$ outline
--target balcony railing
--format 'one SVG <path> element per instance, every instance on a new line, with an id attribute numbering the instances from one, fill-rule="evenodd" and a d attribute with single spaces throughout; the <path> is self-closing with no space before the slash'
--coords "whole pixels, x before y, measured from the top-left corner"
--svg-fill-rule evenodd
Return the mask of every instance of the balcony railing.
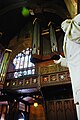
<path id="1" fill-rule="evenodd" d="M 19 89 L 28 88 L 26 89 L 31 88 L 35 88 L 39 89 L 40 87 L 51 86 L 57 85 L 66 84 L 70 83 L 70 79 L 69 72 L 67 68 L 64 68 L 59 65 L 56 65 L 54 64 L 50 66 L 36 68 L 34 67 L 22 69 L 17 70 L 7 73 L 6 82 L 5 80 L 4 88 L 9 89 L 17 89 L 15 90 Z M 34 71 L 32 75 L 32 72 L 29 73 L 31 74 L 26 74 L 27 75 L 22 74 L 22 76 L 17 76 L 17 78 L 15 78 L 15 73 L 17 73 L 19 75 L 20 70 L 23 74 L 25 70 L 26 72 L 27 73 L 29 72 L 27 71 Z"/>

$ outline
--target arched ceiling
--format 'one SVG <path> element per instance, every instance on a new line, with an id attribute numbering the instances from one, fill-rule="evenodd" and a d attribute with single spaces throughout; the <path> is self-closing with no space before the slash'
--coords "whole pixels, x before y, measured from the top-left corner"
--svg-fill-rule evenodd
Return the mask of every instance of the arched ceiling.
<path id="1" fill-rule="evenodd" d="M 14 0 L 0 0 L 0 42 L 5 48 L 9 46 L 8 45 L 10 41 L 14 36 L 18 35 L 21 30 L 29 21 L 33 21 L 35 18 L 35 17 L 39 18 L 41 25 L 44 26 L 50 21 L 52 21 L 54 24 L 55 28 L 59 27 L 62 21 L 66 18 L 70 17 L 70 13 L 69 13 L 65 3 L 67 3 L 63 1 L 65 0 L 16 0 L 18 1 Z M 21 14 L 22 8 L 23 7 L 29 8 L 28 9 L 33 11 L 34 15 L 33 16 L 30 11 L 30 14 L 30 15 L 25 17 Z"/>

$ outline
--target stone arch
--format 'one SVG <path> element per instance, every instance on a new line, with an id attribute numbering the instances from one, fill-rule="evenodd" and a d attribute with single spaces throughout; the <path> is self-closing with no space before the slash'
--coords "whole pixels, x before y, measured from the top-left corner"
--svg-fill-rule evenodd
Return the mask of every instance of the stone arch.
<path id="1" fill-rule="evenodd" d="M 31 38 L 21 39 L 18 41 L 17 40 L 17 36 L 16 36 L 10 41 L 9 46 L 9 48 L 13 49 L 12 50 L 11 59 L 13 59 L 18 53 L 27 48 L 31 48 L 32 44 L 32 38 L 30 37 Z"/>
<path id="2" fill-rule="evenodd" d="M 32 46 L 32 36 L 33 24 L 29 21 L 20 32 L 19 34 L 12 39 L 11 39 L 9 43 L 8 48 L 10 48 L 12 51 L 11 59 L 13 59 L 18 53 L 27 48 L 31 48 Z"/>

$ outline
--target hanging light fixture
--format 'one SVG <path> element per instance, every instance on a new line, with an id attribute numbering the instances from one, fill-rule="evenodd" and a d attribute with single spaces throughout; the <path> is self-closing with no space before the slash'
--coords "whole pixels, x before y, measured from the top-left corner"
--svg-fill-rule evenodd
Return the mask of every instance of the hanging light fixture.
<path id="1" fill-rule="evenodd" d="M 38 103 L 36 102 L 34 102 L 34 107 L 38 107 Z"/>

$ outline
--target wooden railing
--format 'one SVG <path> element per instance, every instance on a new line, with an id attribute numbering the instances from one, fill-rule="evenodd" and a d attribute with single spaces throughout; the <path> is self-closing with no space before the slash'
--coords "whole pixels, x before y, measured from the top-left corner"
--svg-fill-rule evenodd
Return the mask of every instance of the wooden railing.
<path id="1" fill-rule="evenodd" d="M 62 72 L 54 73 L 42 75 L 40 77 L 40 82 L 41 84 L 40 83 L 41 87 L 48 86 L 58 85 L 70 83 L 70 79 L 69 72 L 67 71 Z"/>
<path id="2" fill-rule="evenodd" d="M 20 70 L 22 69 L 11 72 L 7 73 L 7 77 L 4 85 L 4 88 L 9 89 L 19 89 L 28 88 L 26 89 L 31 88 L 35 88 L 39 89 L 40 87 L 51 86 L 57 85 L 66 84 L 70 83 L 70 79 L 69 72 L 67 68 L 64 68 L 59 65 L 58 65 L 52 64 L 54 65 L 43 67 L 39 67 L 38 69 L 33 67 L 34 68 L 31 68 L 31 70 L 34 69 L 35 69 L 35 70 L 34 74 L 31 74 L 23 76 L 16 78 L 14 78 L 14 74 L 15 72 L 19 72 L 22 71 Z M 24 70 L 30 70 L 30 67 L 29 69 L 27 68 L 28 69 L 25 68 Z M 23 68 L 22 70 L 23 72 Z M 12 78 L 11 76 L 12 74 Z"/>

